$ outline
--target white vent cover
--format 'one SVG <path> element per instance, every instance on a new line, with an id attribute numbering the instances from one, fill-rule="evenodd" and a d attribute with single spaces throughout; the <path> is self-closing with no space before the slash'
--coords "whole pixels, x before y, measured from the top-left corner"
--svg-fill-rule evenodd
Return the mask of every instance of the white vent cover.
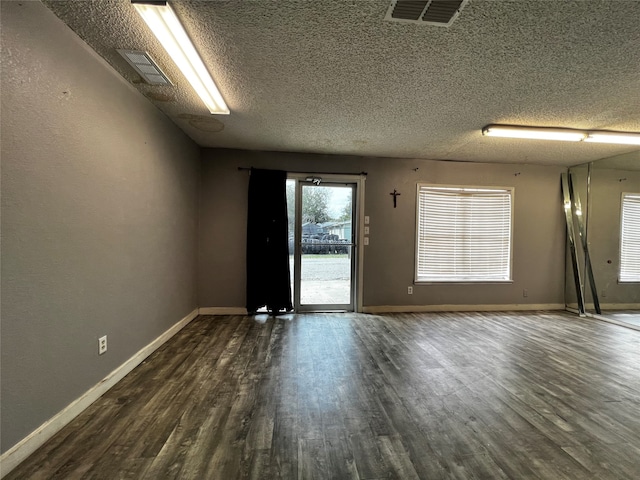
<path id="1" fill-rule="evenodd" d="M 384 20 L 405 23 L 442 26 L 447 27 L 451 25 L 462 9 L 469 0 L 392 0 Z"/>
<path id="2" fill-rule="evenodd" d="M 141 51 L 117 49 L 117 51 L 136 71 L 146 82 L 152 85 L 172 85 L 171 81 L 168 78 L 160 69 L 148 53 Z"/>

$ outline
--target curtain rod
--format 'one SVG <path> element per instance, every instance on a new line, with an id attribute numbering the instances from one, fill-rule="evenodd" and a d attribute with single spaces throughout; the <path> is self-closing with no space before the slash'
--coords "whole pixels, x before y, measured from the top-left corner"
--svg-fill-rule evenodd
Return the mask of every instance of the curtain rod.
<path id="1" fill-rule="evenodd" d="M 296 174 L 301 174 L 334 175 L 355 175 L 352 173 L 346 173 L 342 172 L 338 173 L 334 172 L 329 172 L 307 171 L 286 171 L 287 173 Z M 238 171 L 250 171 L 255 167 L 238 167 Z M 367 177 L 368 173 L 363 171 L 355 174 L 356 175 L 363 175 Z M 270 170 L 269 168 L 264 170 Z"/>

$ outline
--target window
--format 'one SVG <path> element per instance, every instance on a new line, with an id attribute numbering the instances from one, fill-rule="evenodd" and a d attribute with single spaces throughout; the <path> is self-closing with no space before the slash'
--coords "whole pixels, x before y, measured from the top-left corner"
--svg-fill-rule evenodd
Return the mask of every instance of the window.
<path id="1" fill-rule="evenodd" d="M 417 207 L 416 278 L 416 282 L 490 282 L 511 281 L 511 231 L 513 190 L 509 188 L 453 187 L 418 184 Z"/>
<path id="2" fill-rule="evenodd" d="M 620 244 L 620 265 L 619 282 L 640 282 L 640 194 L 632 193 L 624 193 L 622 197 L 621 237 Z"/>

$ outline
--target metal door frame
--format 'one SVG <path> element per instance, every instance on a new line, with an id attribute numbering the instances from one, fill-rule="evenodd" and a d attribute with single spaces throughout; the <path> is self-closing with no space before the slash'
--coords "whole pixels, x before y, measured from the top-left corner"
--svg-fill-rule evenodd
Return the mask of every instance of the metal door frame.
<path id="1" fill-rule="evenodd" d="M 295 312 L 342 311 L 351 311 L 360 312 L 362 308 L 362 265 L 363 253 L 360 247 L 363 228 L 360 228 L 364 218 L 361 212 L 363 204 L 364 186 L 364 175 L 353 175 L 298 173 L 289 173 L 287 179 L 296 181 L 295 196 L 294 247 L 293 303 Z M 337 186 L 350 187 L 352 191 L 352 222 L 351 245 L 352 251 L 350 304 L 314 304 L 302 305 L 300 300 L 302 247 L 302 220 L 301 216 L 302 208 L 302 186 Z M 321 179 L 320 185 L 314 183 L 312 179 Z"/>

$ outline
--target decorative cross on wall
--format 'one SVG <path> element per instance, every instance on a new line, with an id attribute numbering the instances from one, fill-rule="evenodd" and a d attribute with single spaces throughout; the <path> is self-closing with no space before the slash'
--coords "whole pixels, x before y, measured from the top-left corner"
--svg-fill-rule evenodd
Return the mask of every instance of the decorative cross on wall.
<path id="1" fill-rule="evenodd" d="M 394 208 L 398 207 L 397 206 L 397 196 L 398 196 L 402 195 L 395 189 L 394 190 L 392 193 L 389 194 L 393 196 L 393 200 Z"/>

